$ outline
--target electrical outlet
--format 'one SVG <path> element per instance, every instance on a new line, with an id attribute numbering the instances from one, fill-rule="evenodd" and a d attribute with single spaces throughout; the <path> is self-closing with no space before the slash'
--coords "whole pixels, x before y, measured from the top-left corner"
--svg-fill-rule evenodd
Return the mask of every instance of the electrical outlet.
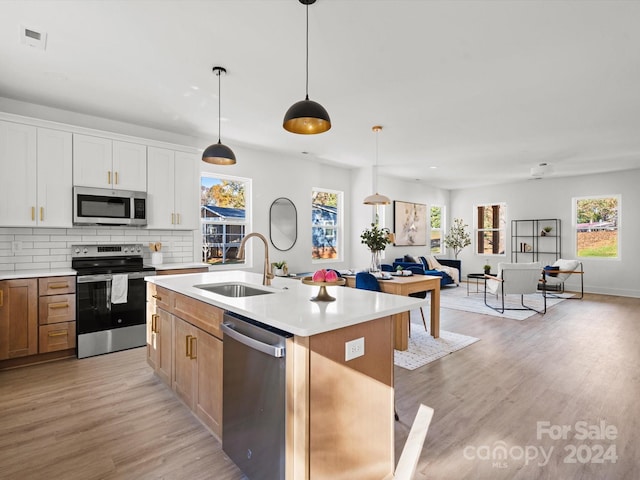
<path id="1" fill-rule="evenodd" d="M 365 348 L 364 337 L 362 337 L 351 341 L 345 342 L 345 361 L 347 361 L 363 356 L 365 352 Z"/>
<path id="2" fill-rule="evenodd" d="M 16 253 L 17 252 L 22 251 L 22 242 L 20 241 L 13 241 L 11 245 L 12 245 L 12 253 Z"/>

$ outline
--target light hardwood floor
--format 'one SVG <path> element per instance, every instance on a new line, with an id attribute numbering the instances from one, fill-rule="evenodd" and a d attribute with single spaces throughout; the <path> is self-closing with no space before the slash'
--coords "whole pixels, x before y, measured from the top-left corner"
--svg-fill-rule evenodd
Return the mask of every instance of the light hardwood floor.
<path id="1" fill-rule="evenodd" d="M 546 315 L 519 321 L 442 309 L 442 329 L 479 337 L 481 341 L 412 372 L 396 367 L 396 406 L 401 419 L 396 424 L 396 458 L 398 457 L 420 402 L 435 408 L 434 416 L 417 469 L 416 479 L 640 479 L 640 347 L 640 299 L 587 295 L 583 301 L 567 300 L 550 309 Z M 146 366 L 144 348 L 97 357 L 67 360 L 0 372 L 0 479 L 58 480 L 129 479 L 243 479 L 242 473 L 222 454 L 221 446 Z M 575 440 L 575 422 L 598 426 L 602 420 L 618 429 L 615 439 Z M 572 426 L 566 440 L 537 436 L 537 422 Z M 617 462 L 596 463 L 597 445 L 616 448 Z M 500 460 L 483 459 L 501 445 L 506 448 L 507 458 Z M 527 462 L 518 453 L 535 451 L 538 457 Z M 546 465 L 540 453 L 541 447 L 550 458 Z M 417 313 L 413 328 L 423 328 Z M 564 463 L 574 457 L 577 463 Z M 572 448 L 579 454 L 571 458 Z"/>

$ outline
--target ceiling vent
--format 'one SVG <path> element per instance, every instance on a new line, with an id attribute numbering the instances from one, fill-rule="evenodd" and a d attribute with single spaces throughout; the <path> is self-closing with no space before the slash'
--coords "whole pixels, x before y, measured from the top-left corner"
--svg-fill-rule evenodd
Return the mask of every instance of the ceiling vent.
<path id="1" fill-rule="evenodd" d="M 551 173 L 552 173 L 552 166 L 546 163 L 540 163 L 540 164 L 536 166 L 531 168 L 530 173 L 530 175 L 534 178 L 542 178 Z"/>
<path id="2" fill-rule="evenodd" d="M 20 30 L 21 39 L 21 43 L 32 47 L 44 50 L 46 49 L 47 33 L 39 30 L 21 25 Z"/>

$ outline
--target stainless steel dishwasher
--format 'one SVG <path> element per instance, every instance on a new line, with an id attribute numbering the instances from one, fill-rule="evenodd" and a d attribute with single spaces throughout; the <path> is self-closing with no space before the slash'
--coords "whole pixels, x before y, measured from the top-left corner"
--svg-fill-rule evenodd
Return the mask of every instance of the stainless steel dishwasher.
<path id="1" fill-rule="evenodd" d="M 223 352 L 223 450 L 250 480 L 276 480 L 285 478 L 285 435 L 286 391 L 285 348 L 286 340 L 291 334 L 227 311 L 221 328 L 224 333 Z"/>

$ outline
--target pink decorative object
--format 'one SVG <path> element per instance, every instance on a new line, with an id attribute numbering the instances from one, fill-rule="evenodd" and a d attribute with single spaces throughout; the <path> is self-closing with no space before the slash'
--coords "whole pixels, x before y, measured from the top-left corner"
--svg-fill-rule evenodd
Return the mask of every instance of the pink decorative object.
<path id="1" fill-rule="evenodd" d="M 335 282 L 338 280 L 338 276 L 336 272 L 333 270 L 327 270 L 325 274 L 325 282 Z"/>
<path id="2" fill-rule="evenodd" d="M 313 275 L 312 280 L 315 282 L 324 282 L 326 277 L 326 270 L 322 269 L 316 271 Z"/>

